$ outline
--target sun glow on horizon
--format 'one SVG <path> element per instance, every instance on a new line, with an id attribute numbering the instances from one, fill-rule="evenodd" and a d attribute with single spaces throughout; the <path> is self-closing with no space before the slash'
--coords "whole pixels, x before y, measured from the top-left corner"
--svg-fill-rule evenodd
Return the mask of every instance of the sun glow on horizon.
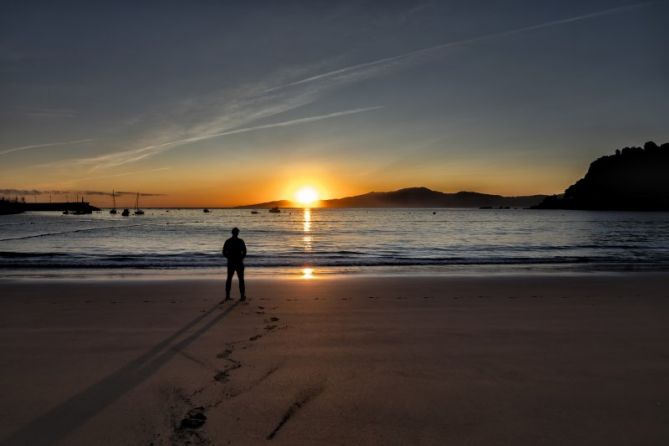
<path id="1" fill-rule="evenodd" d="M 295 194 L 295 201 L 301 205 L 308 206 L 314 204 L 319 199 L 318 193 L 314 187 L 310 186 L 302 186 Z"/>

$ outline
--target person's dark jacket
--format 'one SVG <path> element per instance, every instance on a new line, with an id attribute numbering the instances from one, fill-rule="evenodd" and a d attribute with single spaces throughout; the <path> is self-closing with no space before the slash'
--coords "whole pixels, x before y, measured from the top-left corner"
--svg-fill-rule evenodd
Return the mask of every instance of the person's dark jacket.
<path id="1" fill-rule="evenodd" d="M 227 258 L 229 263 L 242 263 L 247 253 L 245 244 L 243 240 L 237 237 L 232 237 L 227 239 L 224 245 L 222 250 L 223 256 Z"/>

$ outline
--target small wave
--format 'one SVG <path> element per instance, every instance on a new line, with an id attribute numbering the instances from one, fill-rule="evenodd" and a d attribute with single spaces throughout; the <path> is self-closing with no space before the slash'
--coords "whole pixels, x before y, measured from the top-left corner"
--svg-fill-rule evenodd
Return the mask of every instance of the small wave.
<path id="1" fill-rule="evenodd" d="M 366 256 L 319 255 L 315 256 L 285 255 L 287 256 L 257 256 L 249 257 L 247 263 L 248 267 L 297 267 L 307 265 L 318 267 L 355 267 L 378 266 L 429 266 L 452 265 L 456 266 L 479 265 L 554 265 L 577 264 L 612 264 L 629 262 L 629 259 L 592 256 L 560 256 L 536 258 L 532 257 L 492 257 L 484 258 L 462 257 L 441 257 L 419 258 L 406 256 L 393 258 Z M 157 254 L 148 255 L 118 254 L 101 255 L 93 254 L 34 253 L 0 252 L 0 268 L 10 269 L 15 268 L 153 268 L 201 268 L 223 266 L 226 261 L 217 253 Z M 661 263 L 663 258 L 656 261 L 647 263 Z"/>
<path id="2" fill-rule="evenodd" d="M 23 240 L 46 237 L 79 233 L 86 232 L 107 230 L 110 229 L 123 229 L 135 227 L 145 226 L 149 226 L 149 224 L 137 224 L 135 225 L 120 225 L 100 227 L 90 228 L 85 228 L 73 230 L 36 234 L 24 236 L 1 239 L 0 238 L 0 242 L 8 241 Z"/>

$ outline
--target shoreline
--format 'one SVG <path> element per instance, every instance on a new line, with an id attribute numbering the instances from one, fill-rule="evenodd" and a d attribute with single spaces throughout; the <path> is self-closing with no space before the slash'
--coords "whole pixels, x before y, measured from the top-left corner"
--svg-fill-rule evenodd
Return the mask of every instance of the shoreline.
<path id="1" fill-rule="evenodd" d="M 328 278 L 379 277 L 478 277 L 483 276 L 500 277 L 515 276 L 519 277 L 564 276 L 609 276 L 647 274 L 652 275 L 669 273 L 669 265 L 661 264 L 595 264 L 580 263 L 576 264 L 539 264 L 443 265 L 368 266 L 326 266 L 322 267 L 309 265 L 289 267 L 246 266 L 247 277 L 254 280 L 293 279 L 316 280 Z M 214 267 L 176 268 L 31 268 L 0 268 L 0 282 L 31 280 L 65 280 L 69 281 L 84 280 L 207 280 L 226 275 L 226 266 Z"/>

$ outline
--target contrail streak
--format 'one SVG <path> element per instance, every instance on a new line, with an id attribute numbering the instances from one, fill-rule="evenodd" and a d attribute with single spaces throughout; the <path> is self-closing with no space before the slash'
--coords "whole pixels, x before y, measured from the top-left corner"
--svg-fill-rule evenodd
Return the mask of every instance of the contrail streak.
<path id="1" fill-rule="evenodd" d="M 59 142 L 30 145 L 23 146 L 11 148 L 0 152 L 0 156 L 5 155 L 11 153 L 17 152 L 34 149 L 56 146 L 72 144 L 78 144 L 92 141 L 94 139 L 82 139 L 78 140 Z"/>
<path id="2" fill-rule="evenodd" d="M 560 25 L 614 14 L 647 6 L 653 4 L 658 3 L 656 0 L 646 2 L 622 6 L 571 17 L 545 22 L 538 24 L 491 33 L 481 35 L 475 37 L 448 42 L 437 45 L 416 50 L 402 54 L 383 58 L 330 71 L 312 76 L 296 81 L 288 83 L 273 89 L 278 89 L 310 83 L 316 81 L 339 77 L 340 75 L 355 74 L 373 68 L 383 68 L 404 60 L 430 54 L 446 48 L 455 47 L 492 39 Z"/>
<path id="3" fill-rule="evenodd" d="M 260 130 L 281 127 L 285 127 L 328 119 L 376 110 L 382 108 L 382 106 L 374 106 L 372 107 L 367 107 L 335 112 L 327 114 L 308 117 L 274 123 L 241 128 L 205 135 L 197 136 L 176 141 L 169 142 L 162 145 L 170 145 L 183 144 L 217 137 L 250 132 Z"/>
<path id="4" fill-rule="evenodd" d="M 170 141 L 158 144 L 111 154 L 77 160 L 76 162 L 86 165 L 92 165 L 94 169 L 114 167 L 138 161 L 158 154 L 171 149 L 177 146 L 209 139 L 230 135 L 246 133 L 260 130 L 298 125 L 355 114 L 372 111 L 382 108 L 382 106 L 374 106 L 372 107 L 358 108 L 325 114 L 266 124 L 239 128 L 213 133 L 208 133 Z"/>

